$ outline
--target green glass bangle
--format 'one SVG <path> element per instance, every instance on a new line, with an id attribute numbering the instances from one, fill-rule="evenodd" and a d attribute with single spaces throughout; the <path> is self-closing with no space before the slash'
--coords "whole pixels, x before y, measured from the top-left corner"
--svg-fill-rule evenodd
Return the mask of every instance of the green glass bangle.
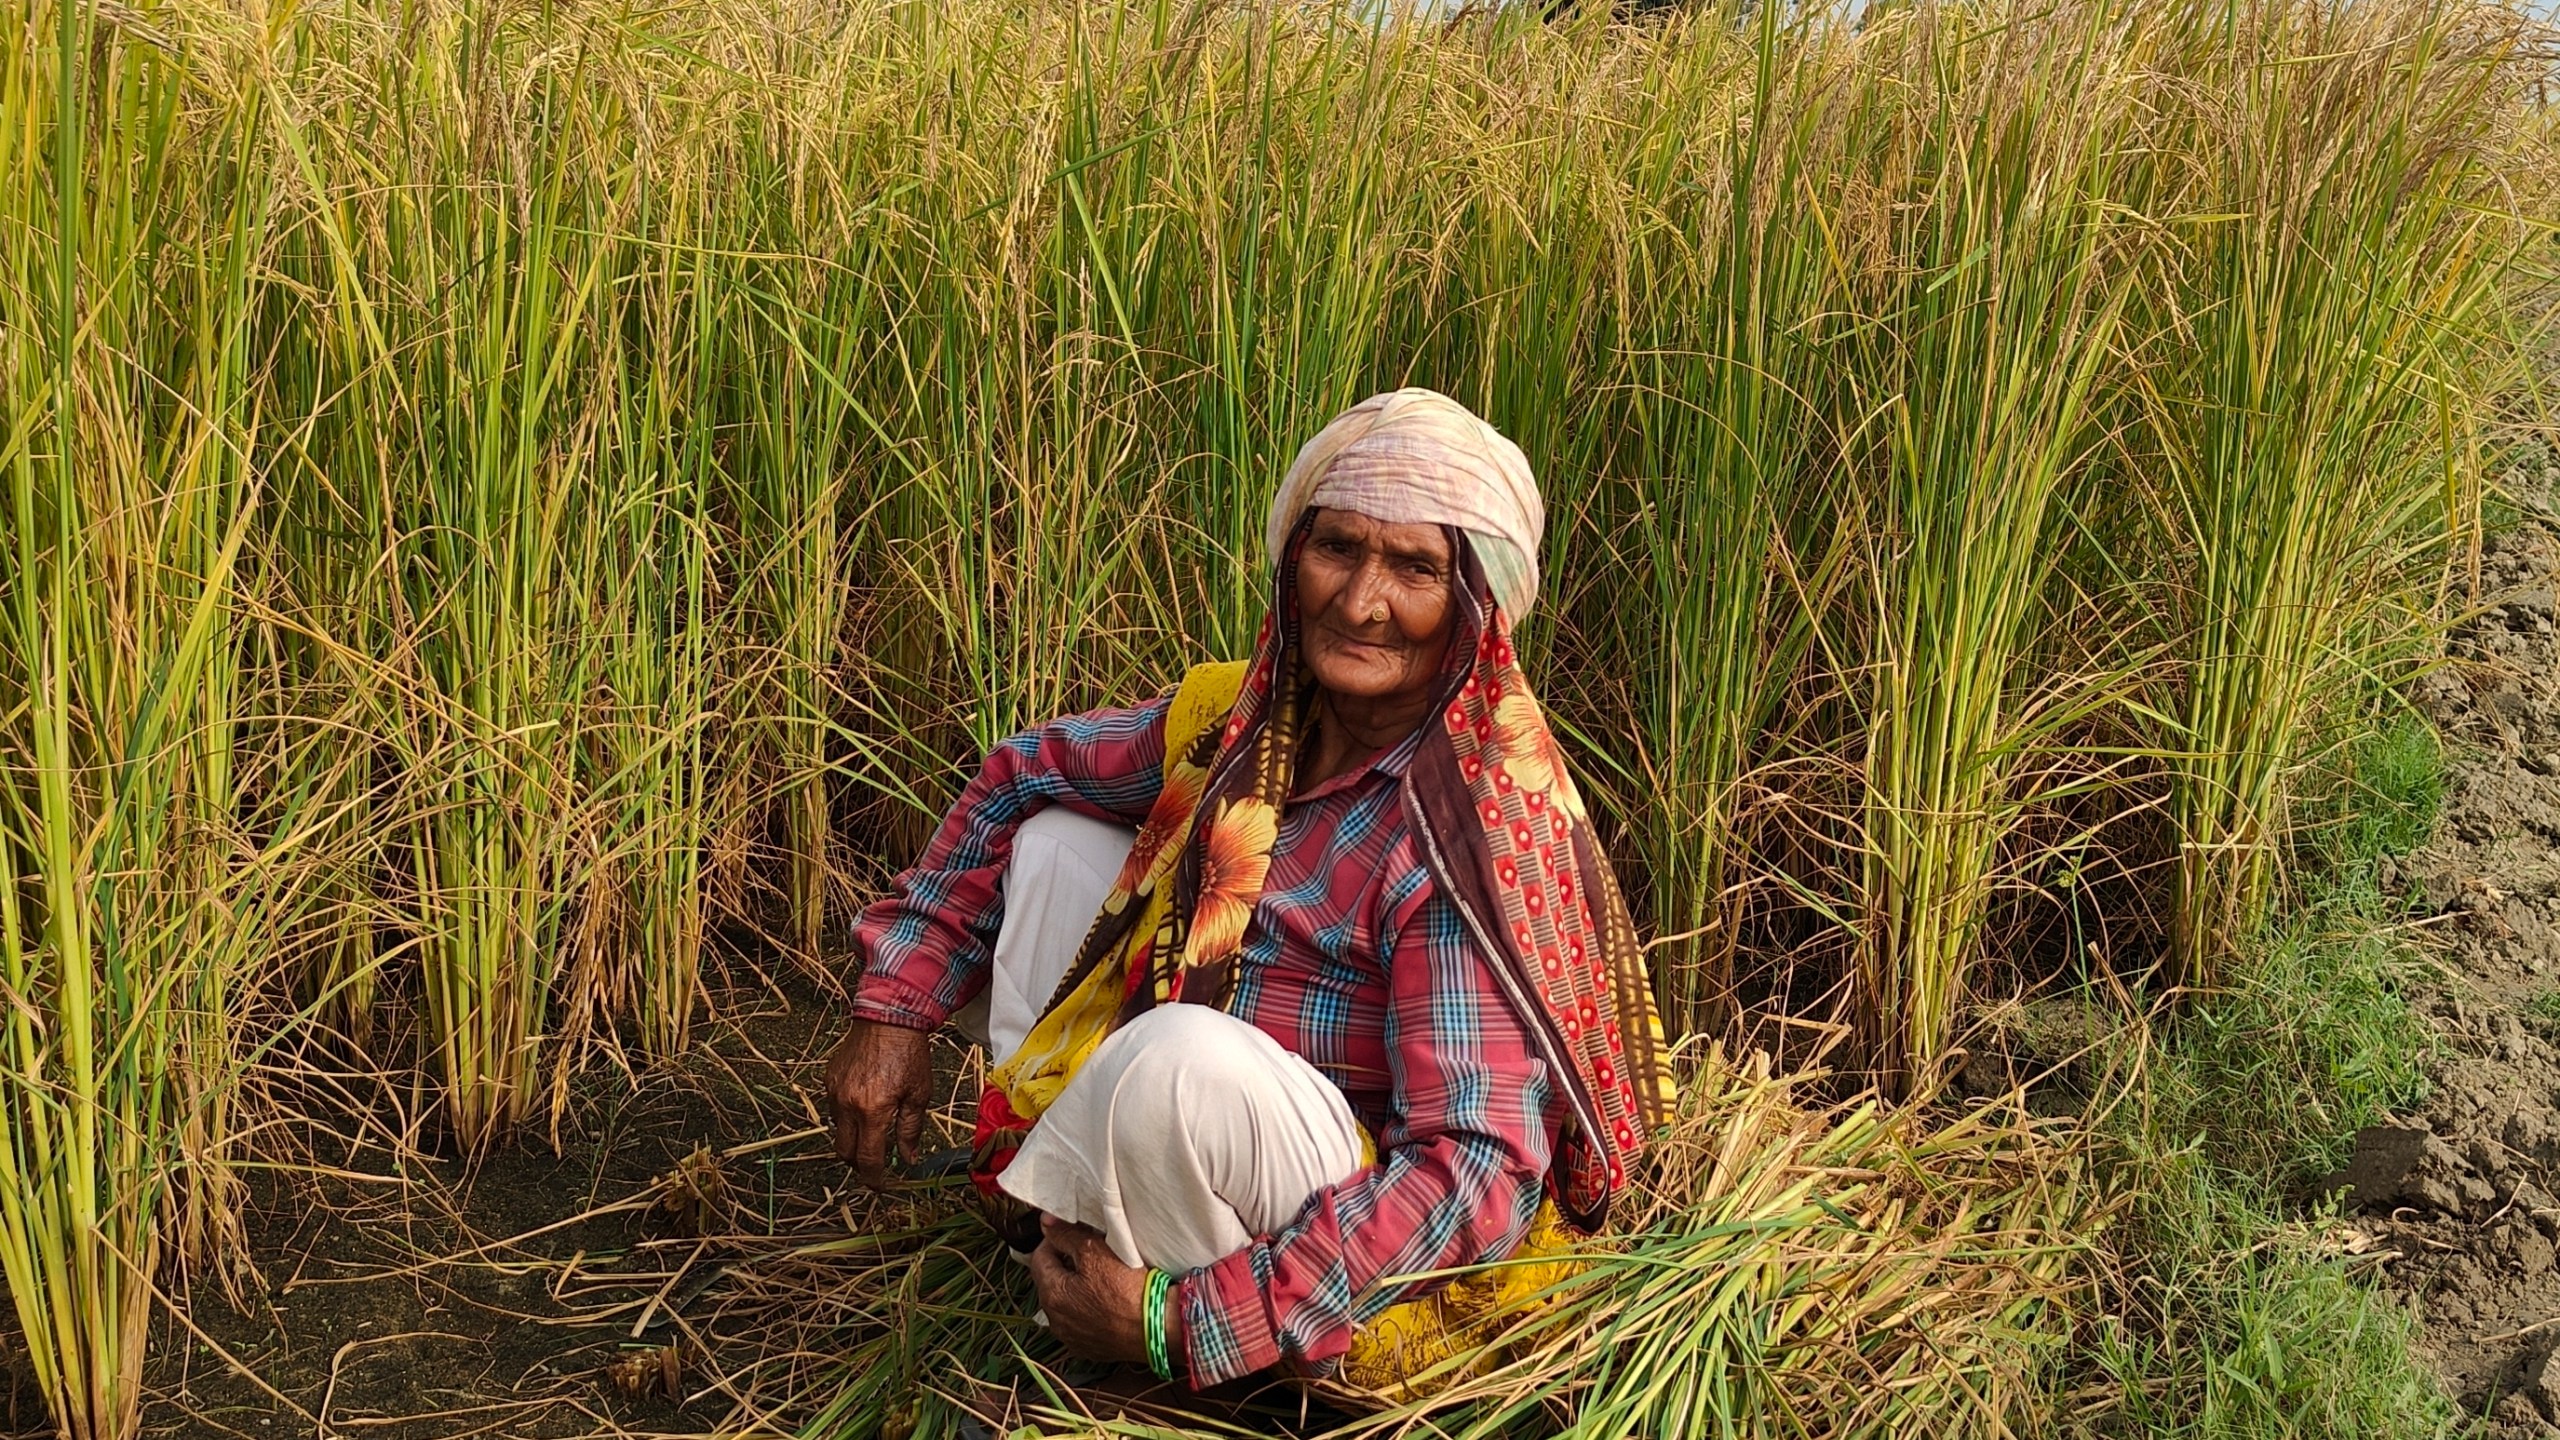
<path id="1" fill-rule="evenodd" d="M 1144 1332 L 1150 1367 L 1159 1378 L 1168 1381 L 1175 1379 L 1169 1350 L 1167 1316 L 1172 1279 L 1169 1272 L 1159 1269 L 1149 1271 L 1144 1308 Z"/>

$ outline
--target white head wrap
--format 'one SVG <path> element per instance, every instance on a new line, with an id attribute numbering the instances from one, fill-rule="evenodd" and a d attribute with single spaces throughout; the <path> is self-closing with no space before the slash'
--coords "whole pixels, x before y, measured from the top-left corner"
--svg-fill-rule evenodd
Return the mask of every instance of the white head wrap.
<path id="1" fill-rule="evenodd" d="M 1302 447 L 1275 495 L 1267 523 L 1267 544 L 1276 560 L 1301 516 L 1315 505 L 1351 510 L 1388 523 L 1448 524 L 1466 531 L 1502 610 L 1515 625 L 1533 608 L 1538 588 L 1537 556 L 1543 529 L 1543 505 L 1530 464 L 1517 446 L 1456 401 L 1431 389 L 1410 388 L 1374 395 L 1337 417 Z"/>

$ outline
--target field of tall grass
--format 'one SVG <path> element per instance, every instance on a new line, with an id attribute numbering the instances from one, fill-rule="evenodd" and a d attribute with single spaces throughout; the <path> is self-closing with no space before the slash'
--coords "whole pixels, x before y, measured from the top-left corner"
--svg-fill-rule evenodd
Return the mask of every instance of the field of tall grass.
<path id="1" fill-rule="evenodd" d="M 1197 3 L 505 0 L 0 0 L 0 1014 L 0 1263 L 38 1385 L 71 1440 L 131 1435 L 154 1296 L 212 1297 L 240 1252 L 240 1167 L 285 1156 L 313 1091 L 388 1143 L 465 1152 L 537 1130 L 582 1065 L 681 1053 L 715 967 L 741 956 L 840 977 L 850 911 L 915 846 L 979 753 L 1040 717 L 1155 693 L 1192 660 L 1243 654 L 1265 601 L 1262 506 L 1296 445 L 1345 404 L 1405 382 L 1449 391 L 1522 443 L 1553 516 L 1531 664 L 1606 816 L 1674 1027 L 1923 1093 L 1963 1054 L 1972 1003 L 2045 982 L 2204 987 L 2278 894 L 2294 777 L 2463 599 L 2472 539 L 2550 236 L 2544 42 L 2519 14 L 2434 0 L 2138 0 L 1867 7 L 1857 21 L 1761 6 L 1613 23 L 1605 11 L 1370 26 L 1324 8 Z"/>

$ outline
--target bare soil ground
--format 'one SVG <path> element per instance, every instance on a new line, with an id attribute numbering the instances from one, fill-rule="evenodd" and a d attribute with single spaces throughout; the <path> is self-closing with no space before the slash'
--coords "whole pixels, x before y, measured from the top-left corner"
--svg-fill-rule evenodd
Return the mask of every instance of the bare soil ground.
<path id="1" fill-rule="evenodd" d="M 572 1101 L 556 1152 L 538 1132 L 472 1163 L 411 1158 L 394 1167 L 377 1152 L 330 1158 L 322 1173 L 279 1172 L 261 1186 L 249 1221 L 256 1262 L 230 1305 L 213 1279 L 197 1282 L 187 1327 L 167 1315 L 154 1337 L 144 1429 L 152 1436 L 414 1440 L 713 1432 L 766 1402 L 789 1367 L 830 1363 L 833 1354 L 797 1347 L 803 1317 L 815 1331 L 830 1320 L 818 1295 L 826 1269 L 793 1258 L 807 1248 L 896 1227 L 892 1203 L 858 1193 L 811 1124 L 821 1064 L 842 1022 L 837 1007 L 767 995 L 727 996 L 729 1019 L 682 1061 L 637 1076 L 599 1075 Z M 43 1416 L 30 1396 L 17 1409 L 31 1429 Z"/>
<path id="2" fill-rule="evenodd" d="M 2411 1300 L 2424 1324 L 2422 1348 L 2456 1396 L 2495 1438 L 2560 1435 L 2560 1129 L 2560 634 L 2555 634 L 2554 589 L 2560 586 L 2560 528 L 2548 508 L 2560 471 L 2545 470 L 2524 497 L 2525 523 L 2488 541 L 2477 612 L 2455 630 L 2449 665 L 2420 682 L 2417 695 L 2449 746 L 2445 810 L 2431 842 L 2384 873 L 2386 887 L 2406 887 L 2416 928 L 2439 961 L 2434 980 L 2413 997 L 2442 1039 L 2443 1051 L 2425 1113 L 2364 1131 L 2342 1179 L 2350 1184 L 2346 1247 L 2381 1257 L 2385 1282 Z"/>

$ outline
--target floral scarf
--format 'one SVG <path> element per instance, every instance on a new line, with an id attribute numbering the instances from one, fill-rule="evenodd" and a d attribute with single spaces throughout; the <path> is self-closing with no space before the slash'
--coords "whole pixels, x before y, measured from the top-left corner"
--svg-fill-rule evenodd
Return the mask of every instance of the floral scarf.
<path id="1" fill-rule="evenodd" d="M 1449 531 L 1461 564 L 1453 640 L 1434 709 L 1401 783 L 1403 811 L 1436 882 L 1455 905 L 1561 1087 L 1571 1115 L 1549 1182 L 1560 1212 L 1579 1229 L 1598 1230 L 1652 1128 L 1668 1116 L 1674 1089 L 1638 940 L 1609 864 L 1514 652 L 1509 625 L 1463 535 Z M 1183 682 L 1169 714 L 1164 788 L 1073 965 L 1022 1048 L 990 1074 L 980 1109 L 974 1173 L 1001 1229 L 1036 1243 L 1036 1224 L 992 1182 L 1091 1049 L 1121 1023 L 1161 1003 L 1228 1004 L 1243 939 L 1268 870 L 1314 692 L 1300 659 L 1294 564 L 1308 527 L 1303 516 L 1283 549 L 1274 606 L 1250 663 L 1199 667 Z"/>

